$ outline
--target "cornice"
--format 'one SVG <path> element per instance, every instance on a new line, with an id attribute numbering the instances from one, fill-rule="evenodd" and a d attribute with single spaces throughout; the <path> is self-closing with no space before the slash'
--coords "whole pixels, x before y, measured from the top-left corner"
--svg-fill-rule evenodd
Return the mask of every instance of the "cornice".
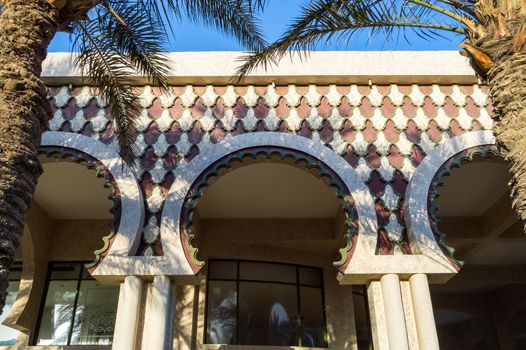
<path id="1" fill-rule="evenodd" d="M 260 85 L 316 84 L 320 85 L 339 84 L 398 84 L 402 85 L 421 84 L 477 84 L 477 79 L 467 59 L 455 51 L 321 51 L 313 52 L 303 59 L 298 56 L 286 57 L 276 66 L 271 67 L 267 70 L 258 69 L 239 82 L 232 78 L 240 65 L 244 52 L 183 52 L 165 53 L 172 67 L 168 79 L 172 85 L 225 85 L 230 84 L 249 85 L 247 84 Z M 74 65 L 75 53 L 50 53 L 44 62 L 42 76 L 45 83 L 51 86 L 68 84 L 79 85 L 84 84 L 81 72 Z M 138 75 L 134 80 L 137 85 L 148 85 L 148 79 Z"/>

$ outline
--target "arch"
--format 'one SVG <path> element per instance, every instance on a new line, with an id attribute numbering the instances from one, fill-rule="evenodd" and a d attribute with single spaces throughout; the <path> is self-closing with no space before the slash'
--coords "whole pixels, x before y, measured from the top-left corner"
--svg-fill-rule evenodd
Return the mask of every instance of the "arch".
<path id="1" fill-rule="evenodd" d="M 416 170 L 408 185 L 405 196 L 405 218 L 408 235 L 413 253 L 426 255 L 437 261 L 446 262 L 458 269 L 458 266 L 446 256 L 434 236 L 430 221 L 430 216 L 428 200 L 433 180 L 440 169 L 446 162 L 457 154 L 474 147 L 489 145 L 495 145 L 495 137 L 491 131 L 478 131 L 476 132 L 469 132 L 452 138 L 447 142 L 440 145 L 428 154 Z"/>
<path id="2" fill-rule="evenodd" d="M 357 172 L 340 156 L 320 143 L 300 136 L 276 132 L 262 132 L 238 135 L 209 146 L 182 169 L 177 169 L 174 182 L 166 198 L 161 219 L 161 240 L 165 255 L 168 259 L 180 264 L 184 262 L 186 271 L 196 273 L 198 269 L 187 257 L 183 248 L 183 236 L 181 232 L 181 216 L 185 200 L 190 190 L 202 174 L 211 166 L 225 157 L 245 149 L 263 147 L 272 147 L 300 152 L 323 163 L 337 175 L 345 186 L 347 191 L 353 199 L 357 215 L 358 227 L 358 237 L 356 243 L 355 254 L 361 254 L 374 255 L 377 237 L 377 220 L 374 208 L 374 202 L 369 190 Z"/>
<path id="3" fill-rule="evenodd" d="M 289 160 L 291 165 L 306 171 L 315 170 L 318 178 L 327 180 L 326 184 L 336 190 L 336 198 L 340 203 L 343 212 L 345 216 L 344 223 L 347 232 L 343 235 L 346 241 L 346 245 L 339 249 L 339 259 L 332 264 L 343 272 L 351 258 L 357 231 L 356 226 L 356 211 L 353 204 L 353 200 L 349 193 L 347 187 L 331 168 L 322 162 L 302 152 L 273 146 L 247 148 L 229 154 L 210 165 L 196 180 L 193 184 L 183 203 L 183 208 L 181 214 L 181 226 L 180 230 L 183 248 L 186 258 L 191 263 L 193 271 L 197 271 L 205 264 L 197 258 L 198 248 L 191 243 L 195 237 L 193 227 L 193 214 L 197 209 L 198 204 L 202 197 L 202 189 L 209 186 L 210 179 L 217 178 L 221 169 L 231 169 L 237 165 L 242 166 L 244 161 L 257 159 L 262 157 L 268 160 L 278 158 L 282 160 Z"/>
<path id="4" fill-rule="evenodd" d="M 140 241 L 144 218 L 144 203 L 141 190 L 132 170 L 121 159 L 115 149 L 87 136 L 65 132 L 57 132 L 49 131 L 42 134 L 41 147 L 52 146 L 75 150 L 90 156 L 102 164 L 109 171 L 113 178 L 120 193 L 121 211 L 120 222 L 115 237 L 107 254 L 117 256 L 127 256 L 135 252 Z M 97 267 L 104 264 L 104 259 Z"/>
<path id="5" fill-rule="evenodd" d="M 437 206 L 434 201 L 439 195 L 439 186 L 443 185 L 444 177 L 451 175 L 453 168 L 460 167 L 464 161 L 472 161 L 475 156 L 483 157 L 485 158 L 491 155 L 496 156 L 500 155 L 496 146 L 497 145 L 482 145 L 469 148 L 463 151 L 458 153 L 443 164 L 435 175 L 432 181 L 428 196 L 428 204 L 429 218 L 432 230 L 436 240 L 444 253 L 456 268 L 458 269 L 463 265 L 463 261 L 458 260 L 454 255 L 455 249 L 447 245 L 445 241 L 446 236 L 439 228 L 440 221 L 436 216 L 437 210 Z"/>

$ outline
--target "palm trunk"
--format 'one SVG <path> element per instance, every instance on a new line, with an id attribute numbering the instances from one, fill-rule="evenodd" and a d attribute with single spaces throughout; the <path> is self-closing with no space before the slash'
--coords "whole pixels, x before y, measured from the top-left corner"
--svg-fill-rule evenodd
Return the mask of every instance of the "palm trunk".
<path id="1" fill-rule="evenodd" d="M 46 0 L 3 0 L 3 8 L 0 17 L 0 311 L 4 306 L 8 277 L 8 270 L 13 260 L 15 250 L 20 242 L 25 220 L 25 216 L 30 204 L 38 178 L 42 170 L 37 158 L 41 136 L 51 115 L 49 103 L 46 98 L 46 87 L 40 79 L 42 63 L 46 56 L 48 46 L 56 30 L 59 15 Z"/>
<path id="2" fill-rule="evenodd" d="M 509 163 L 510 172 L 512 176 L 510 187 L 513 200 L 513 206 L 522 221 L 526 222 L 526 87 L 526 53 L 519 52 L 506 57 L 500 58 L 488 72 L 491 98 L 494 106 L 494 115 L 496 122 L 495 132 L 501 153 Z"/>

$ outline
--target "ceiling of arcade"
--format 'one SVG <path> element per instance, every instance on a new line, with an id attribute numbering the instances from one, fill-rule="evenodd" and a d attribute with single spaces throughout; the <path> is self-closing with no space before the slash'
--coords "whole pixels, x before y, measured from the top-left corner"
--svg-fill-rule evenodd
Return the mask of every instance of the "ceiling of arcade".
<path id="1" fill-rule="evenodd" d="M 247 219 L 260 218 L 335 218 L 341 205 L 336 197 L 335 190 L 323 184 L 320 179 L 306 172 L 276 160 L 271 163 L 261 163 L 245 166 L 223 175 L 211 186 L 206 189 L 203 197 L 199 204 L 199 212 L 202 219 L 241 218 Z"/>
<path id="2" fill-rule="evenodd" d="M 437 216 L 441 221 L 440 230 L 447 235 L 447 243 L 455 249 L 455 256 L 465 263 L 460 273 L 445 286 L 437 287 L 438 290 L 463 289 L 463 290 L 487 288 L 508 283 L 526 283 L 523 272 L 526 261 L 526 236 L 524 232 L 524 223 L 520 222 L 511 206 L 511 201 L 507 183 L 510 178 L 505 163 L 495 158 L 480 159 L 476 157 L 472 162 L 463 164 L 460 168 L 453 170 L 451 176 L 444 178 L 444 185 L 439 190 L 439 196 L 436 201 L 438 209 Z"/>
<path id="3" fill-rule="evenodd" d="M 138 254 L 162 255 L 159 227 L 164 200 L 178 172 L 182 172 L 194 158 L 213 144 L 238 135 L 253 132 L 275 131 L 299 135 L 321 143 L 345 159 L 357 172 L 368 187 L 373 198 L 378 219 L 378 254 L 393 254 L 395 245 L 402 248 L 397 253 L 411 253 L 405 232 L 402 206 L 407 185 L 417 167 L 430 152 L 439 145 L 447 143 L 454 137 L 471 131 L 492 130 L 491 108 L 485 87 L 477 85 L 392 85 L 383 86 L 334 86 L 273 86 L 174 86 L 170 92 L 164 94 L 149 86 L 137 88 L 142 112 L 138 123 L 136 175 L 144 195 L 147 210 L 143 238 Z M 49 100 L 55 114 L 49 125 L 50 130 L 78 133 L 94 138 L 111 147 L 115 147 L 111 121 L 106 111 L 106 105 L 89 87 L 50 87 Z M 327 217 L 336 210 L 329 205 L 319 205 L 311 208 L 300 192 L 296 200 L 301 203 L 295 206 L 286 201 L 291 198 L 281 191 L 278 195 L 283 206 L 270 206 L 261 201 L 255 202 L 262 207 L 256 212 L 266 216 L 296 217 L 299 211 L 308 212 L 311 217 Z M 228 208 L 217 205 L 227 190 L 218 186 L 215 194 L 201 204 L 200 215 L 209 219 L 238 215 L 242 217 L 246 205 L 243 198 L 232 197 L 232 207 Z M 259 176 L 260 186 L 248 189 L 254 197 L 268 191 L 265 186 L 277 186 L 269 176 Z M 243 173 L 233 174 L 229 181 L 234 182 L 241 188 L 245 186 Z M 308 180 L 298 176 L 298 187 L 310 189 Z M 326 196 L 320 192 L 317 196 L 320 204 L 326 204 Z M 471 215 L 468 210 L 461 215 Z M 485 205 L 491 205 L 489 198 Z"/>
<path id="4" fill-rule="evenodd" d="M 315 172 L 290 164 L 280 159 L 275 159 L 258 162 L 248 159 L 234 167 L 221 172 L 203 192 L 203 198 L 198 202 L 197 213 L 197 241 L 195 245 L 199 248 L 200 258 L 204 260 L 208 257 L 226 257 L 270 259 L 300 263 L 313 263 L 313 253 L 322 259 L 317 263 L 329 265 L 335 259 L 337 250 L 345 245 L 343 238 L 344 217 L 334 188 L 328 186 Z"/>
<path id="5" fill-rule="evenodd" d="M 90 261 L 94 259 L 94 251 L 102 247 L 102 237 L 107 235 L 111 230 L 110 224 L 112 216 L 110 210 L 114 203 L 108 198 L 110 193 L 109 189 L 105 187 L 105 179 L 97 176 L 96 171 L 88 169 L 85 164 L 78 164 L 68 159 L 49 158 L 42 154 L 39 158 L 43 166 L 43 173 L 40 177 L 36 189 L 32 206 L 28 215 L 27 225 L 31 235 L 40 235 L 38 240 L 41 244 L 32 248 L 40 250 L 39 254 L 44 254 L 50 260 L 83 260 Z"/>
<path id="6" fill-rule="evenodd" d="M 89 169 L 82 165 L 65 160 L 54 160 L 41 155 L 39 159 L 43 164 L 44 173 L 39 179 L 38 185 L 33 199 L 54 219 L 111 219 L 111 215 L 110 210 L 113 204 L 108 199 L 108 190 L 104 185 L 104 179 L 97 177 L 95 171 Z"/>

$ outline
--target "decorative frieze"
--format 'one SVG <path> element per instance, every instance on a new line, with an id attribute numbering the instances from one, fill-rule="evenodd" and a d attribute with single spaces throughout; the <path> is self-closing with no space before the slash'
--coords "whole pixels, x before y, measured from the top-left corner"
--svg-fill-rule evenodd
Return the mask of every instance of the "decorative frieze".
<path id="1" fill-rule="evenodd" d="M 137 157 L 133 171 L 138 182 L 147 177 L 155 186 L 146 198 L 147 210 L 157 214 L 165 201 L 159 189 L 185 169 L 195 157 L 215 144 L 244 133 L 279 132 L 295 134 L 320 143 L 345 159 L 368 187 L 374 198 L 381 199 L 390 213 L 397 211 L 392 184 L 400 180 L 405 187 L 424 158 L 437 147 L 447 143 L 456 136 L 475 131 L 492 129 L 491 109 L 485 86 L 398 85 L 378 86 L 339 85 L 277 86 L 273 84 L 266 86 L 177 86 L 165 91 L 148 86 L 137 88 L 141 112 L 137 121 L 137 136 L 134 144 Z M 49 124 L 49 130 L 78 133 L 96 139 L 107 145 L 116 147 L 111 116 L 107 110 L 106 102 L 90 87 L 64 87 L 50 88 L 49 98 L 54 112 Z M 385 190 L 379 193 L 375 188 L 375 181 L 381 181 Z M 404 194 L 399 192 L 396 203 L 404 200 Z"/>

